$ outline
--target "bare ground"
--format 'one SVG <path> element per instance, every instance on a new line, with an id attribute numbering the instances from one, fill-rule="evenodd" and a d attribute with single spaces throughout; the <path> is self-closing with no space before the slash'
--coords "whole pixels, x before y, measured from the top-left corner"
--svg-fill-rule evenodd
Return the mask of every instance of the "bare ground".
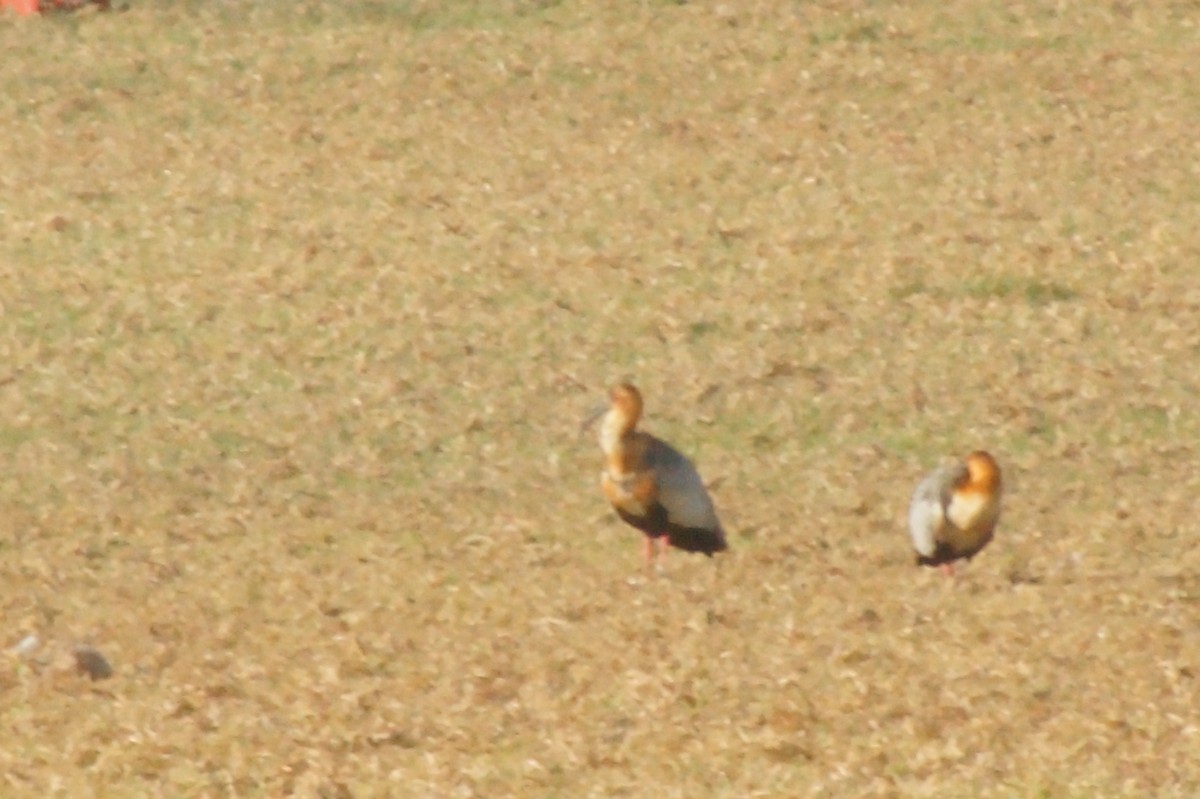
<path id="1" fill-rule="evenodd" d="M 186 3 L 139 3 L 124 11 L 0 22 L 0 114 L 0 647 L 0 793 L 6 796 L 635 797 L 1192 797 L 1200 794 L 1200 551 L 1196 546 L 1196 359 L 1200 346 L 1200 39 L 1194 3 L 995 3 L 941 3 Z M 636 533 L 613 519 L 597 489 L 598 451 L 576 424 L 610 381 L 634 378 L 648 399 L 648 427 L 696 457 L 733 537 L 727 557 L 672 556 L 657 576 L 641 572 Z M 913 566 L 903 522 L 910 489 L 938 456 L 990 448 L 1006 470 L 1007 504 L 996 541 L 952 582 Z M 69 647 L 92 643 L 116 669 L 96 683 L 76 672 Z"/>

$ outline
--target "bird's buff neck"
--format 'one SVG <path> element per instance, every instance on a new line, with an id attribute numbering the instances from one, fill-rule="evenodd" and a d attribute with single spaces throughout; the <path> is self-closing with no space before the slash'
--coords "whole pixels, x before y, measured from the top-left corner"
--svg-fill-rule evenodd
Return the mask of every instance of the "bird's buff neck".
<path id="1" fill-rule="evenodd" d="M 603 418 L 600 429 L 599 442 L 604 453 L 610 457 L 618 455 L 622 449 L 623 439 L 630 426 L 624 414 L 615 408 L 609 410 Z"/>

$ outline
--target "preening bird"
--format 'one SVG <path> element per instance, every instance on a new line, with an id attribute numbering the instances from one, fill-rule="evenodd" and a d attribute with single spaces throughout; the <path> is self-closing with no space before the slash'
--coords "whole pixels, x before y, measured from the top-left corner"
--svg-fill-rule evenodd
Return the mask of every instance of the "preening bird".
<path id="1" fill-rule="evenodd" d="M 655 561 L 655 541 L 660 553 L 669 545 L 687 551 L 709 555 L 727 549 L 725 534 L 710 497 L 693 463 L 679 451 L 657 437 L 636 429 L 643 410 L 642 396 L 636 387 L 624 382 L 611 389 L 607 405 L 599 409 L 585 423 L 585 428 L 603 415 L 598 439 L 606 460 L 601 482 L 603 492 L 621 519 L 644 533 L 644 555 L 648 565 Z"/>
<path id="2" fill-rule="evenodd" d="M 961 559 L 970 559 L 991 541 L 1001 508 L 1002 484 L 1000 467 L 987 451 L 974 451 L 963 460 L 949 459 L 922 480 L 915 490 L 909 509 L 909 529 L 919 565 L 939 566 L 946 575 L 954 574 L 954 562 Z"/>

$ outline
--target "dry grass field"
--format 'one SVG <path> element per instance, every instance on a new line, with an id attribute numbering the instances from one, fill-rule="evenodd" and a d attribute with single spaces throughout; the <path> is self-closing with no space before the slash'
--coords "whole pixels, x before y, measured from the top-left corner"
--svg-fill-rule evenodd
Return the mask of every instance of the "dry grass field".
<path id="1" fill-rule="evenodd" d="M 829 797 L 1200 797 L 1200 416 L 1200 6 L 1195 2 L 593 2 L 146 2 L 122 10 L 0 22 L 0 736 L 0 797 L 474 797 L 498 799 Z M 672 553 L 658 575 L 642 569 L 638 533 L 617 521 L 599 492 L 600 451 L 577 425 L 610 382 L 632 378 L 647 396 L 647 426 L 696 458 L 731 535 L 731 552 L 714 559 Z M 912 486 L 941 455 L 988 447 L 1006 469 L 1006 507 L 995 542 L 953 579 L 914 566 L 904 522 Z M 86 642 L 112 661 L 113 678 L 94 682 L 74 670 L 70 647 Z"/>

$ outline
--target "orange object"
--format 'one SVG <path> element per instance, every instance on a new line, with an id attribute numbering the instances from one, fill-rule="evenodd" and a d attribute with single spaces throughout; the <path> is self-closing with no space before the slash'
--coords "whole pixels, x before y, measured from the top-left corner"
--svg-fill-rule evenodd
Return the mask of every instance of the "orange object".
<path id="1" fill-rule="evenodd" d="M 11 8 L 16 13 L 23 16 L 35 14 L 39 13 L 39 4 L 38 0 L 0 0 L 0 6 Z"/>
<path id="2" fill-rule="evenodd" d="M 963 460 L 949 459 L 927 476 L 918 486 L 913 496 L 909 513 L 910 532 L 919 565 L 939 566 L 947 575 L 954 575 L 954 561 L 961 559 L 969 560 L 991 541 L 1000 513 L 1002 489 L 1001 471 L 994 458 L 987 451 L 977 450 Z"/>
<path id="3" fill-rule="evenodd" d="M 643 550 L 647 566 L 655 563 L 655 541 L 660 555 L 668 545 L 687 551 L 708 555 L 728 549 L 725 534 L 704 484 L 693 463 L 669 444 L 636 428 L 643 412 L 643 401 L 640 392 L 633 385 L 625 383 L 611 389 L 608 407 L 599 406 L 585 425 L 603 417 L 599 439 L 607 464 L 601 480 L 603 492 L 621 519 L 645 534 Z"/>

